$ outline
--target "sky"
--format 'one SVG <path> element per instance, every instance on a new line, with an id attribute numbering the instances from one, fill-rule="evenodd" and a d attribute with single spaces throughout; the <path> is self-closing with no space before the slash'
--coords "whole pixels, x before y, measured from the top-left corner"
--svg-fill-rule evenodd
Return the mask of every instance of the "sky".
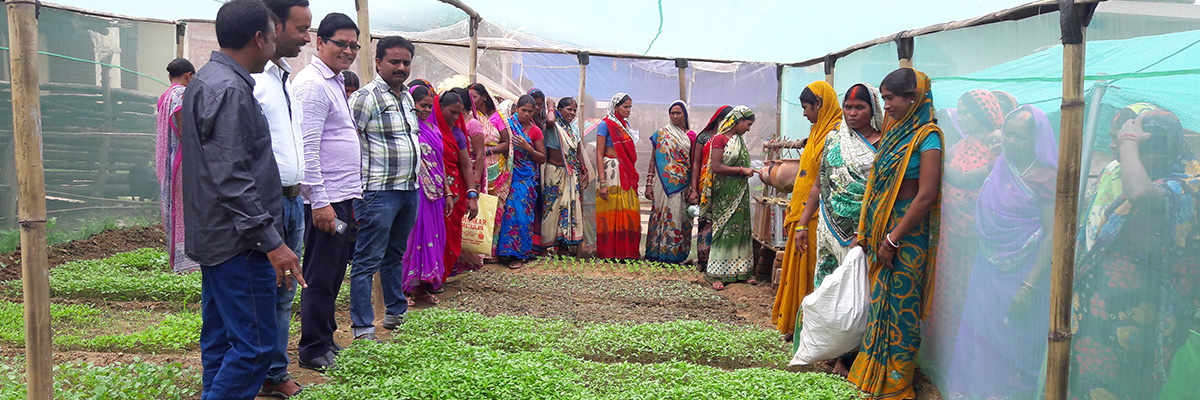
<path id="1" fill-rule="evenodd" d="M 524 0 L 463 0 L 486 20 L 540 37 L 596 50 L 670 57 L 776 62 L 797 62 L 819 57 L 862 42 L 938 23 L 972 18 L 1023 4 L 1029 0 L 854 0 L 832 1 L 795 0 L 636 0 L 574 1 Z M 413 31 L 435 28 L 465 19 L 465 14 L 435 0 L 372 0 L 370 4 L 372 30 Z M 213 19 L 223 0 L 50 0 L 47 2 L 119 14 L 162 19 Z M 354 0 L 309 0 L 316 21 L 331 11 L 355 15 Z"/>

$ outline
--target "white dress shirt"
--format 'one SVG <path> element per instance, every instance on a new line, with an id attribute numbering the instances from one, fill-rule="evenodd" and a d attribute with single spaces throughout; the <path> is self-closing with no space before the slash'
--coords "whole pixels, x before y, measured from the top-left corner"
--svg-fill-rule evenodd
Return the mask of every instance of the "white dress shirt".
<path id="1" fill-rule="evenodd" d="M 255 81 L 254 95 L 260 104 L 269 126 L 272 140 L 272 148 L 278 167 L 283 187 L 299 185 L 304 177 L 303 146 L 301 124 L 303 114 L 300 102 L 294 99 L 292 84 L 287 79 L 293 69 L 281 58 L 278 63 L 268 62 L 263 73 L 251 74 Z"/>

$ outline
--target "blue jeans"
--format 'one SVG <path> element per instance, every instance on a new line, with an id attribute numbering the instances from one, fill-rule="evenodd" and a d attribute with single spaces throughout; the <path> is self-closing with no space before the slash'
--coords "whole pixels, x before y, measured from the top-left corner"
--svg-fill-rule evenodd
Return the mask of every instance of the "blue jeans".
<path id="1" fill-rule="evenodd" d="M 290 322 L 293 315 L 292 306 L 296 291 L 296 281 L 292 281 L 276 289 L 276 324 L 278 333 L 277 338 L 277 348 L 271 357 L 271 364 L 267 377 L 267 381 L 277 383 L 289 378 L 287 368 L 289 361 L 287 350 L 289 342 Z M 301 197 L 289 198 L 285 196 L 283 200 L 283 209 L 284 243 L 300 257 L 305 223 L 303 203 Z"/>
<path id="2" fill-rule="evenodd" d="M 354 209 L 358 230 L 354 261 L 351 267 L 351 301 L 350 310 L 354 336 L 374 331 L 374 309 L 371 301 L 373 276 L 376 272 L 380 273 L 382 290 L 387 314 L 395 316 L 403 315 L 408 309 L 407 300 L 402 289 L 402 261 L 407 241 L 416 220 L 419 201 L 418 190 L 390 190 L 386 191 L 364 191 L 362 199 L 355 200 Z"/>
<path id="3" fill-rule="evenodd" d="M 201 400 L 232 399 L 254 399 L 264 380 L 271 363 L 269 356 L 276 348 L 275 296 L 275 272 L 265 253 L 247 250 L 217 265 L 201 267 L 202 279 L 202 301 L 201 310 L 203 323 L 200 336 L 201 355 L 203 371 Z"/>

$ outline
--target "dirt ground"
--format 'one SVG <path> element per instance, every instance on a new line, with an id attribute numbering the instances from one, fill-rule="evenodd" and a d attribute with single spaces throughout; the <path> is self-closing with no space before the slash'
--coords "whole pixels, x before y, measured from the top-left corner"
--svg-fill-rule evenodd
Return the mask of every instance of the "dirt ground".
<path id="1" fill-rule="evenodd" d="M 133 227 L 106 231 L 88 238 L 51 246 L 47 253 L 50 267 L 71 261 L 105 258 L 117 253 L 152 247 L 160 248 L 164 246 L 164 234 L 160 225 L 151 227 Z M 0 268 L 0 281 L 4 281 L 21 278 L 21 249 L 8 253 L 0 254 L 0 262 L 7 268 Z"/>
<path id="2" fill-rule="evenodd" d="M 688 271 L 642 273 L 629 271 L 618 264 L 605 270 L 566 271 L 546 266 L 530 265 L 513 271 L 499 265 L 488 265 L 482 269 L 451 278 L 446 284 L 437 306 L 487 315 L 521 315 L 592 322 L 658 322 L 678 320 L 713 320 L 724 323 L 773 329 L 770 318 L 775 290 L 771 285 L 730 284 L 724 291 L 713 291 L 699 273 Z M 52 247 L 51 266 L 71 260 L 106 257 L 116 253 L 146 247 L 162 247 L 161 230 L 152 228 L 130 228 L 102 233 L 87 239 Z M 181 354 L 143 354 L 66 351 L 55 352 L 57 361 L 86 361 L 100 365 L 132 361 L 135 357 L 152 362 L 179 362 L 186 366 L 200 370 L 199 350 Z M 297 326 L 293 326 L 293 335 L 289 348 L 292 364 L 289 369 L 295 380 L 306 386 L 324 382 L 325 378 L 319 373 L 299 368 L 295 356 L 299 338 Z M 89 302 L 113 310 L 161 310 L 179 306 L 150 302 Z M 338 330 L 334 338 L 345 347 L 352 343 L 348 309 L 337 311 Z M 941 396 L 926 377 L 918 376 L 918 400 L 940 400 Z M 19 268 L 0 269 L 0 281 L 19 277 Z M 1 347 L 0 357 L 11 357 L 25 353 L 22 348 Z M 7 263 L 13 259 L 19 260 L 19 252 L 0 255 L 0 261 Z M 387 339 L 391 332 L 379 329 L 379 337 Z M 817 366 L 810 371 L 830 372 L 825 366 Z M 418 301 L 417 310 L 432 306 Z M 77 302 L 55 299 L 59 303 Z"/>

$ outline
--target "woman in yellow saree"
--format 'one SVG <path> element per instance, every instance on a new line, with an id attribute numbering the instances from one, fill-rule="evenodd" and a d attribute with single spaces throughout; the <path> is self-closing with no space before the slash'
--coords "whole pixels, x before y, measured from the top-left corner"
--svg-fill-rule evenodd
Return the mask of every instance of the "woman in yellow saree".
<path id="1" fill-rule="evenodd" d="M 888 118 L 864 196 L 858 243 L 867 252 L 871 290 L 871 300 L 867 326 L 862 345 L 848 377 L 849 381 L 868 394 L 870 399 L 915 399 L 913 384 L 917 351 L 920 346 L 920 326 L 933 277 L 940 213 L 939 204 L 942 163 L 942 133 L 935 123 L 930 80 L 925 74 L 909 68 L 901 68 L 889 74 L 881 83 L 881 93 Z"/>
<path id="2" fill-rule="evenodd" d="M 795 240 L 798 230 L 816 231 L 817 220 L 813 219 L 801 227 L 799 223 L 813 184 L 817 178 L 827 136 L 832 132 L 836 133 L 841 127 L 843 114 L 837 94 L 828 82 L 816 81 L 808 85 L 800 97 L 805 116 L 812 124 L 807 143 L 801 155 L 801 168 L 797 175 L 785 221 L 784 232 L 788 233 L 780 280 L 773 308 L 772 320 L 781 334 L 793 335 L 800 303 L 804 296 L 813 291 L 814 273 L 817 258 L 815 252 L 801 253 Z M 808 235 L 806 247 L 816 249 L 816 235 Z"/>

